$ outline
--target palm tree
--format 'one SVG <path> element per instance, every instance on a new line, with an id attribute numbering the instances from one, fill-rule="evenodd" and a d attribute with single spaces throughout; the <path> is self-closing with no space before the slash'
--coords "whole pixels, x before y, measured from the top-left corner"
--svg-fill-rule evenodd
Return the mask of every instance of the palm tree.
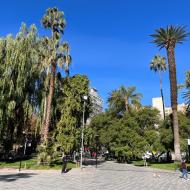
<path id="1" fill-rule="evenodd" d="M 109 94 L 108 100 L 109 106 L 109 107 L 117 113 L 122 114 L 124 111 L 125 113 L 125 103 L 123 99 L 122 100 L 121 95 L 119 91 L 120 90 L 114 90 L 110 93 Z"/>
<path id="2" fill-rule="evenodd" d="M 125 86 L 121 86 L 118 90 L 115 90 L 110 93 L 110 98 L 109 96 L 108 101 L 109 103 L 111 108 L 114 109 L 118 110 L 120 112 L 126 111 L 130 111 L 131 106 L 132 107 L 135 108 L 139 107 L 140 103 L 140 100 L 142 96 L 142 94 L 134 92 L 136 91 L 136 87 L 130 87 L 126 88 Z"/>
<path id="3" fill-rule="evenodd" d="M 154 72 L 158 72 L 159 76 L 160 84 L 160 89 L 162 101 L 163 111 L 164 119 L 165 121 L 165 110 L 164 99 L 162 87 L 162 72 L 166 71 L 167 68 L 166 63 L 166 58 L 159 55 L 155 55 L 150 64 L 150 69 L 156 71 Z"/>
<path id="4" fill-rule="evenodd" d="M 51 119 L 51 111 L 52 101 L 54 94 L 55 76 L 57 71 L 57 67 L 58 65 L 65 68 L 66 73 L 68 73 L 69 63 L 70 65 L 71 59 L 71 58 L 69 54 L 69 47 L 67 43 L 60 44 L 61 36 L 61 34 L 63 34 L 65 26 L 64 13 L 60 11 L 56 8 L 50 8 L 48 9 L 47 9 L 46 13 L 42 19 L 42 23 L 44 27 L 45 28 L 50 29 L 52 33 L 52 35 L 50 39 L 46 38 L 44 41 L 45 48 L 44 52 L 45 56 L 44 61 L 49 70 L 50 67 L 50 76 L 49 89 L 49 93 L 47 101 L 47 107 L 45 110 L 47 111 L 46 115 L 45 122 L 43 128 L 44 133 L 43 136 L 43 141 L 47 141 Z"/>
<path id="5" fill-rule="evenodd" d="M 175 47 L 177 43 L 178 43 L 182 44 L 185 39 L 189 34 L 186 30 L 186 27 L 182 26 L 178 26 L 169 25 L 166 29 L 162 28 L 157 29 L 154 34 L 150 36 L 154 38 L 153 39 L 152 43 L 156 44 L 160 49 L 165 48 L 167 52 L 168 61 L 169 67 L 170 89 L 171 105 L 173 118 L 172 116 L 173 124 L 174 138 L 174 142 L 175 160 L 181 160 L 180 148 L 179 135 L 178 119 L 177 110 L 177 85 L 176 72 L 175 53 Z"/>

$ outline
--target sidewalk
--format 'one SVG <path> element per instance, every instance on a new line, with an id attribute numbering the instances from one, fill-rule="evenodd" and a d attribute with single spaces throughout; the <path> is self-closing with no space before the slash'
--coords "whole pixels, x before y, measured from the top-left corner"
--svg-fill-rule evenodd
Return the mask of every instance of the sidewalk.
<path id="1" fill-rule="evenodd" d="M 139 167 L 128 164 L 121 164 L 113 162 L 105 162 L 96 169 L 95 166 L 89 166 L 82 169 L 78 168 L 73 169 L 68 172 L 63 174 L 58 170 L 23 170 L 19 174 L 18 170 L 5 168 L 6 169 L 0 169 L 0 189 L 13 190 L 13 189 L 22 190 L 84 190 L 132 190 L 130 189 L 137 190 L 189 190 L 190 185 L 190 181 L 185 180 L 180 178 L 180 173 L 173 171 L 159 170 L 146 167 Z M 161 176 L 157 177 L 153 173 L 157 173 Z"/>

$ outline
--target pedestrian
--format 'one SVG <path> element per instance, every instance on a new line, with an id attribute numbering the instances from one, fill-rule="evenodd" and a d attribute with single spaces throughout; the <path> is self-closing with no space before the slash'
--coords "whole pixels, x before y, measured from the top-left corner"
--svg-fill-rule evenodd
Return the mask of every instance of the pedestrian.
<path id="1" fill-rule="evenodd" d="M 188 174 L 187 169 L 186 160 L 182 160 L 181 166 L 182 172 L 182 176 L 181 177 L 187 180 L 188 180 Z"/>
<path id="2" fill-rule="evenodd" d="M 66 173 L 67 171 L 66 166 L 67 168 L 67 158 L 66 154 L 63 153 L 62 156 L 62 169 L 61 173 Z"/>

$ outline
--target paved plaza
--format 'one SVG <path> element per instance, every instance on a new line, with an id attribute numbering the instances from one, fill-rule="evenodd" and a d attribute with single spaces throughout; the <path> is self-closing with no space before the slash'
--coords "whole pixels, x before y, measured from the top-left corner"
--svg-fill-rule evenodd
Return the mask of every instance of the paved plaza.
<path id="1" fill-rule="evenodd" d="M 115 162 L 106 162 L 98 166 L 98 170 L 93 167 L 84 168 L 82 172 L 80 169 L 75 169 L 71 170 L 67 173 L 61 175 L 60 172 L 55 171 L 39 172 L 28 171 L 19 173 L 15 171 L 0 170 L 0 190 L 185 190 L 190 189 L 190 181 L 185 180 L 180 178 L 180 173 L 153 169 L 149 168 L 141 167 L 136 167 L 131 165 L 114 163 Z M 158 175 L 155 178 L 155 172 Z"/>

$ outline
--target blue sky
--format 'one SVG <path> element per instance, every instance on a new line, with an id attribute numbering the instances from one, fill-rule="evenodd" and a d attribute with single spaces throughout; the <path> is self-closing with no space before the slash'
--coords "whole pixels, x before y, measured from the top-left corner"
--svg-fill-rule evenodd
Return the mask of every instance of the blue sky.
<path id="1" fill-rule="evenodd" d="M 152 57 L 156 54 L 166 55 L 165 50 L 159 51 L 154 45 L 150 43 L 151 39 L 149 35 L 153 33 L 156 28 L 168 26 L 168 24 L 181 25 L 186 25 L 190 32 L 190 16 L 189 12 L 190 0 L 39 0 L 8 0 L 6 1 L 1 1 L 0 24 L 1 25 L 0 36 L 4 36 L 9 33 L 15 34 L 23 21 L 28 25 L 35 23 L 39 30 L 40 35 L 44 35 L 44 31 L 40 24 L 40 20 L 44 13 L 46 8 L 56 6 L 64 12 L 67 23 L 63 40 L 68 41 L 70 45 L 72 58 L 71 75 L 78 73 L 85 74 L 89 77 L 92 86 L 98 89 L 100 94 L 104 100 L 105 108 L 108 93 L 122 85 L 129 86 L 137 86 L 137 91 L 143 93 L 142 105 L 151 105 L 151 98 L 160 96 L 158 76 L 149 70 L 149 64 Z M 190 38 L 182 45 L 177 45 L 176 50 L 177 76 L 178 83 L 184 83 L 185 71 L 189 70 L 190 52 Z M 163 76 L 163 87 L 166 105 L 170 107 L 169 78 L 167 71 Z M 179 103 L 184 102 L 179 93 Z"/>

